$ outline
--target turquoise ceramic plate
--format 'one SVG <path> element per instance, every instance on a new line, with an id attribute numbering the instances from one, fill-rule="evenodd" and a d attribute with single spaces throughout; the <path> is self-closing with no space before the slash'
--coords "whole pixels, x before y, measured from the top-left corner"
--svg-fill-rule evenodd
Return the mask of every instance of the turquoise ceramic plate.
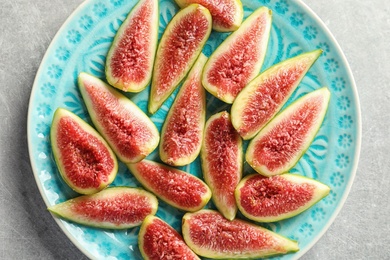
<path id="1" fill-rule="evenodd" d="M 308 92 L 323 86 L 328 86 L 332 94 L 329 110 L 321 128 L 310 148 L 295 167 L 293 171 L 316 179 L 330 186 L 332 190 L 328 196 L 310 209 L 296 217 L 264 226 L 299 242 L 300 249 L 298 253 L 277 257 L 281 259 L 295 259 L 304 254 L 317 241 L 330 225 L 344 203 L 353 181 L 358 161 L 361 134 L 359 101 L 351 72 L 342 52 L 333 37 L 314 13 L 300 1 L 287 0 L 243 0 L 245 17 L 258 7 L 264 5 L 273 10 L 273 23 L 267 55 L 262 70 L 278 62 L 301 53 L 319 48 L 323 49 L 323 53 L 309 72 L 291 98 L 289 102 Z M 28 138 L 32 168 L 43 199 L 48 206 L 59 203 L 76 196 L 61 179 L 52 156 L 49 138 L 49 131 L 53 113 L 57 107 L 64 107 L 74 112 L 89 122 L 89 118 L 77 88 L 76 79 L 79 72 L 85 71 L 104 79 L 105 56 L 118 28 L 137 0 L 88 0 L 81 5 L 69 18 L 59 31 L 46 53 L 36 77 L 31 96 L 28 119 Z M 121 231 L 113 231 L 90 228 L 67 222 L 55 218 L 58 224 L 78 248 L 90 258 L 131 259 L 141 259 L 137 243 L 138 228 Z M 157 215 L 180 231 L 182 213 L 161 202 Z M 172 0 L 161 0 L 160 5 L 160 36 L 167 24 L 178 9 Z M 125 166 L 121 164 L 118 175 L 113 185 L 139 186 Z M 209 55 L 228 34 L 213 33 L 204 49 L 204 54 Z M 160 130 L 168 109 L 173 99 L 173 95 L 152 118 Z M 142 93 L 127 95 L 146 112 L 149 87 Z M 216 112 L 230 108 L 208 95 L 208 116 Z M 193 164 L 182 168 L 200 177 L 199 158 Z M 158 156 L 155 151 L 150 157 L 157 160 Z M 253 172 L 249 167 L 245 167 L 245 173 Z"/>

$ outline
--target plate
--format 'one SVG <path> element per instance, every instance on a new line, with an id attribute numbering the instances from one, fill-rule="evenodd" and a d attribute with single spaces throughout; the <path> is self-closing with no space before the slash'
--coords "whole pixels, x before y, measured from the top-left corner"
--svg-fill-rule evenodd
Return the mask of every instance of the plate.
<path id="1" fill-rule="evenodd" d="M 311 146 L 292 171 L 318 180 L 330 186 L 331 190 L 329 195 L 307 211 L 291 219 L 274 223 L 262 225 L 276 232 L 299 242 L 300 252 L 276 257 L 278 259 L 297 259 L 313 246 L 331 224 L 345 201 L 354 179 L 360 150 L 361 134 L 360 108 L 356 87 L 348 63 L 334 38 L 318 17 L 305 5 L 300 1 L 287 0 L 243 0 L 245 18 L 260 6 L 265 5 L 273 11 L 273 22 L 269 44 L 262 70 L 278 62 L 301 53 L 319 48 L 323 49 L 323 53 L 310 70 L 290 99 L 289 103 L 306 93 L 326 85 L 332 94 L 328 113 L 320 130 Z M 87 112 L 77 88 L 77 76 L 82 70 L 104 79 L 105 57 L 117 30 L 128 13 L 137 1 L 111 0 L 87 0 L 68 18 L 55 37 L 48 49 L 37 73 L 30 99 L 28 118 L 28 142 L 32 168 L 41 194 L 47 206 L 53 205 L 77 196 L 61 179 L 52 155 L 49 137 L 50 126 L 54 111 L 59 107 L 63 107 L 75 113 L 90 123 Z M 137 242 L 138 228 L 119 231 L 104 230 L 86 227 L 54 218 L 57 223 L 76 246 L 89 258 L 128 259 L 141 259 Z M 183 213 L 161 202 L 157 215 L 179 230 Z M 170 0 L 161 0 L 160 5 L 160 15 L 159 36 L 179 8 Z M 140 186 L 122 163 L 113 185 Z M 208 55 L 219 45 L 228 34 L 213 32 L 205 46 L 203 52 Z M 157 113 L 151 117 L 156 126 L 160 129 L 175 94 L 173 94 Z M 207 101 L 208 107 L 207 116 L 230 107 L 208 94 Z M 149 87 L 139 94 L 127 94 L 140 108 L 146 111 Z M 199 158 L 194 163 L 181 168 L 195 175 L 201 176 Z M 148 158 L 159 160 L 155 150 Z M 245 166 L 244 174 L 252 172 L 249 166 Z"/>

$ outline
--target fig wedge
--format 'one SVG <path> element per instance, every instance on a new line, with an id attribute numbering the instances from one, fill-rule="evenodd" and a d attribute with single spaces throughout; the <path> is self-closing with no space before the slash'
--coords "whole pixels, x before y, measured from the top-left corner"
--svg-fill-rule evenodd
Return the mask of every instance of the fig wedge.
<path id="1" fill-rule="evenodd" d="M 196 4 L 192 4 L 187 7 L 179 11 L 168 24 L 163 34 L 158 47 L 153 70 L 153 74 L 148 107 L 149 112 L 153 114 L 158 110 L 163 103 L 172 93 L 190 70 L 200 53 L 211 32 L 212 22 L 210 12 L 203 6 Z"/>
<path id="2" fill-rule="evenodd" d="M 162 200 L 174 207 L 184 211 L 191 211 L 191 212 L 199 210 L 205 206 L 211 197 L 211 192 L 209 188 L 202 180 L 191 174 L 169 166 L 144 159 L 142 161 L 135 164 L 126 164 L 130 171 L 143 186 Z"/>
<path id="3" fill-rule="evenodd" d="M 233 103 L 231 110 L 232 124 L 245 141 L 246 140 L 253 138 L 279 111 L 287 101 L 308 71 L 321 54 L 323 50 L 316 50 L 311 52 L 305 53 L 284 61 L 271 67 L 262 73 L 249 83 L 238 95 Z"/>
<path id="4" fill-rule="evenodd" d="M 204 179 L 212 191 L 212 200 L 219 211 L 229 220 L 233 220 L 237 212 L 237 207 L 234 195 L 235 189 L 241 179 L 243 167 L 243 158 L 242 139 L 232 126 L 229 113 L 224 111 L 210 117 L 206 123 L 204 136 L 201 153 L 201 162 Z"/>
<path id="5" fill-rule="evenodd" d="M 326 86 L 303 96 L 290 105 L 267 124 L 251 141 L 248 146 L 246 153 L 246 161 L 259 173 L 265 176 L 270 176 L 277 175 L 288 172 L 294 166 L 309 147 L 321 126 L 326 114 L 330 97 L 330 93 Z"/>
<path id="6" fill-rule="evenodd" d="M 272 14 L 271 10 L 265 7 L 261 7 L 256 10 L 244 21 L 240 27 L 226 38 L 211 55 L 205 66 L 202 78 L 202 82 L 207 91 L 219 99 L 227 103 L 232 104 L 239 92 L 254 78 L 258 75 L 262 66 L 268 44 L 272 20 Z"/>
<path id="7" fill-rule="evenodd" d="M 139 92 L 147 87 L 151 80 L 154 60 L 157 47 L 159 16 L 158 0 L 140 0 L 129 13 L 127 17 L 118 30 L 113 41 L 106 58 L 106 66 L 105 71 L 107 80 L 112 86 L 126 92 Z"/>
<path id="8" fill-rule="evenodd" d="M 140 161 L 148 155 L 158 146 L 159 140 L 159 132 L 154 124 L 145 113 L 128 98 L 98 78 L 86 73 L 80 73 L 78 79 L 80 91 L 84 100 L 90 116 L 95 126 L 100 133 L 107 141 L 120 160 L 125 163 L 134 163 Z"/>
<path id="9" fill-rule="evenodd" d="M 219 212 L 205 209 L 194 213 L 186 213 L 183 218 L 182 225 L 182 229 L 183 237 L 189 247 L 198 255 L 209 258 L 222 259 L 257 258 L 270 256 L 280 254 L 285 254 L 289 252 L 295 252 L 299 250 L 297 243 L 260 226 L 238 219 L 230 221 L 223 217 Z"/>
<path id="10" fill-rule="evenodd" d="M 54 114 L 50 132 L 51 145 L 56 163 L 62 178 L 73 190 L 81 194 L 93 194 L 103 189 L 107 186 L 112 183 L 116 176 L 118 169 L 118 164 L 116 156 L 107 143 L 95 129 L 72 112 L 62 108 L 58 108 Z"/>
<path id="11" fill-rule="evenodd" d="M 138 188 L 122 187 L 111 187 L 91 195 L 84 195 L 61 203 L 48 208 L 49 211 L 60 217 L 73 222 L 88 226 L 109 229 L 126 229 L 141 225 L 146 216 L 153 215 L 157 212 L 158 204 L 157 198 L 149 192 Z"/>
<path id="12" fill-rule="evenodd" d="M 330 192 L 330 188 L 326 185 L 313 179 L 308 178 L 297 174 L 284 174 L 270 177 L 266 177 L 256 174 L 245 176 L 236 188 L 235 195 L 240 212 L 249 219 L 259 222 L 273 222 L 289 218 L 298 215 L 312 206 L 322 199 Z"/>
<path id="13" fill-rule="evenodd" d="M 185 81 L 181 87 L 169 111 L 162 128 L 161 135 L 161 140 L 159 150 L 160 157 L 162 161 L 170 165 L 177 166 L 181 166 L 186 165 L 194 161 L 200 152 L 203 136 L 203 132 L 205 123 L 206 111 L 206 94 L 201 82 L 201 76 L 202 70 L 207 58 L 204 54 L 200 54 L 198 59 L 189 73 Z"/>

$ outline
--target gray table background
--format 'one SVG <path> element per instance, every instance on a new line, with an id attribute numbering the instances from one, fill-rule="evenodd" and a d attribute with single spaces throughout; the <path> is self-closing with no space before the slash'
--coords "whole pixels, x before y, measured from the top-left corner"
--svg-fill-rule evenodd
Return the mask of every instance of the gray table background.
<path id="1" fill-rule="evenodd" d="M 362 150 L 357 174 L 349 196 L 343 208 L 334 222 L 326 233 L 318 242 L 302 259 L 390 259 L 390 139 L 388 138 L 390 131 L 390 3 L 386 0 L 356 1 L 349 0 L 304 0 L 325 23 L 337 40 L 346 55 L 355 78 L 360 98 L 362 114 Z M 27 113 L 30 94 L 34 78 L 44 53 L 58 29 L 82 0 L 0 0 L 0 175 L 0 259 L 86 259 L 83 255 L 68 239 L 62 232 L 46 209 L 35 182 L 31 168 L 27 148 Z"/>

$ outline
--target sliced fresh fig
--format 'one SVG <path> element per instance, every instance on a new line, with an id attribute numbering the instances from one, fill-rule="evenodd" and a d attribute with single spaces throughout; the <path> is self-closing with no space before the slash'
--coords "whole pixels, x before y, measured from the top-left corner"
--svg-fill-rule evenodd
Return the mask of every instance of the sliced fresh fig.
<path id="1" fill-rule="evenodd" d="M 167 223 L 161 219 L 152 215 L 148 215 L 142 223 L 138 237 L 139 244 L 139 248 L 142 255 L 145 260 L 164 259 L 175 259 L 179 260 L 183 259 L 190 260 L 199 260 L 200 258 L 188 247 L 180 234 Z"/>
<path id="2" fill-rule="evenodd" d="M 246 161 L 259 173 L 265 176 L 270 176 L 277 175 L 288 172 L 294 166 L 309 147 L 315 136 L 320 128 L 325 116 L 330 98 L 330 91 L 325 87 L 305 95 L 289 106 L 268 123 L 256 136 L 249 144 L 246 153 Z"/>
<path id="3" fill-rule="evenodd" d="M 80 90 L 92 120 L 95 126 L 101 134 L 107 141 L 120 160 L 126 163 L 132 163 L 140 161 L 148 155 L 158 146 L 159 140 L 159 133 L 156 127 L 149 117 L 128 98 L 101 80 L 91 75 L 84 73 L 80 73 L 78 80 Z"/>
<path id="4" fill-rule="evenodd" d="M 146 216 L 153 215 L 157 212 L 158 204 L 157 198 L 149 192 L 138 188 L 124 187 L 111 187 L 94 194 L 81 196 L 61 203 L 48 208 L 49 211 L 62 218 L 84 225 L 101 228 L 112 229 L 125 229 L 141 225 Z"/>
<path id="5" fill-rule="evenodd" d="M 277 221 L 295 216 L 299 214 L 312 206 L 328 194 L 330 190 L 328 186 L 317 181 L 297 174 L 284 174 L 275 176 L 267 177 L 262 176 L 256 173 L 245 177 L 236 188 L 235 195 L 239 209 L 243 215 L 252 220 L 260 222 L 272 222 Z"/>
<path id="6" fill-rule="evenodd" d="M 317 50 L 311 52 L 305 53 L 277 64 L 266 70 L 249 83 L 238 95 L 233 103 L 231 110 L 232 122 L 234 127 L 245 140 L 253 138 L 279 111 L 287 101 L 309 69 L 321 54 L 323 50 Z"/>
<path id="7" fill-rule="evenodd" d="M 162 128 L 161 135 L 161 139 L 159 151 L 161 160 L 168 164 L 176 166 L 182 166 L 190 163 L 196 159 L 200 151 L 203 137 L 203 132 L 205 123 L 206 111 L 206 94 L 201 82 L 201 78 L 202 70 L 207 58 L 204 54 L 200 54 L 198 59 L 191 70 L 188 76 L 177 95 L 174 102 L 171 107 Z"/>
<path id="8" fill-rule="evenodd" d="M 148 108 L 150 113 L 155 113 L 176 88 L 189 71 L 196 60 L 209 36 L 212 28 L 212 22 L 210 12 L 203 6 L 196 4 L 192 4 L 177 13 L 169 23 L 166 28 L 159 43 L 154 67 Z"/>
<path id="9" fill-rule="evenodd" d="M 191 174 L 165 165 L 144 159 L 142 161 L 135 164 L 127 164 L 127 166 L 131 172 L 142 185 L 162 200 L 174 207 L 175 207 L 184 211 L 197 211 L 204 207 L 211 198 L 211 192 L 209 188 L 202 180 Z"/>
<path id="10" fill-rule="evenodd" d="M 213 29 L 220 32 L 227 32 L 234 31 L 238 29 L 242 22 L 243 16 L 243 9 L 242 4 L 240 0 L 179 0 L 174 1 L 182 8 L 194 3 L 200 4 L 205 7 L 209 10 L 212 16 L 213 24 Z"/>
<path id="11" fill-rule="evenodd" d="M 299 249 L 297 242 L 290 240 L 267 229 L 239 219 L 230 221 L 223 217 L 219 212 L 205 209 L 194 213 L 186 213 L 183 217 L 182 231 L 184 239 L 189 247 L 198 255 L 209 258 L 222 259 L 255 258 L 264 257 L 298 251 Z"/>
<path id="12" fill-rule="evenodd" d="M 242 139 L 232 126 L 229 113 L 224 111 L 210 117 L 206 123 L 204 136 L 201 153 L 201 161 L 204 179 L 212 191 L 212 198 L 217 209 L 229 220 L 233 220 L 237 212 L 237 207 L 234 195 L 235 189 L 242 177 L 243 159 Z"/>
<path id="13" fill-rule="evenodd" d="M 260 71 L 265 56 L 269 38 L 272 20 L 272 11 L 265 7 L 261 7 L 253 12 L 242 24 L 239 29 L 235 31 L 226 38 L 211 55 L 205 66 L 202 78 L 203 86 L 214 96 L 227 103 L 231 104 L 239 93 L 251 80 L 257 76 Z"/>
<path id="14" fill-rule="evenodd" d="M 80 117 L 65 109 L 59 108 L 55 111 L 52 123 L 50 133 L 51 144 L 54 157 L 60 173 L 64 181 L 75 191 L 82 194 L 93 194 L 103 189 L 107 186 L 112 183 L 116 176 L 118 169 L 118 163 L 115 155 L 107 143 L 94 128 L 80 118 Z"/>
<path id="15" fill-rule="evenodd" d="M 108 82 L 113 86 L 127 92 L 139 92 L 147 87 L 151 80 L 154 60 L 157 45 L 159 17 L 158 4 L 158 0 L 140 0 L 133 8 L 130 12 L 127 17 L 118 30 L 106 58 L 106 77 Z"/>

